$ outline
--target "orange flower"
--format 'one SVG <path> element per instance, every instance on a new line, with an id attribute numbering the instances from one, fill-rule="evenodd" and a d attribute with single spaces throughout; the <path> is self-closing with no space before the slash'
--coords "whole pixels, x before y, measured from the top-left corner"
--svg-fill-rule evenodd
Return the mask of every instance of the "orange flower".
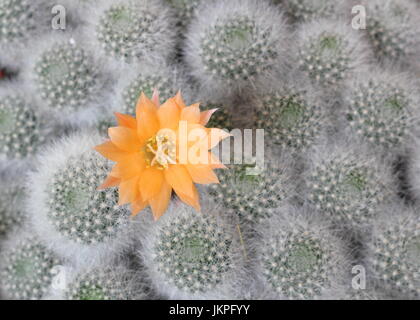
<path id="1" fill-rule="evenodd" d="M 136 215 L 149 204 L 151 208 L 155 219 L 159 219 L 167 209 L 173 189 L 181 200 L 200 211 L 199 196 L 194 183 L 203 184 L 219 183 L 218 178 L 212 169 L 225 168 L 209 150 L 230 135 L 222 130 L 205 128 L 205 126 L 216 109 L 200 112 L 199 103 L 186 107 L 180 93 L 160 106 L 158 94 L 155 92 L 151 101 L 142 93 L 136 107 L 136 117 L 115 113 L 119 125 L 108 129 L 110 139 L 104 143 L 95 147 L 100 154 L 116 163 L 106 180 L 99 188 L 119 187 L 119 205 L 131 204 L 132 216 Z"/>

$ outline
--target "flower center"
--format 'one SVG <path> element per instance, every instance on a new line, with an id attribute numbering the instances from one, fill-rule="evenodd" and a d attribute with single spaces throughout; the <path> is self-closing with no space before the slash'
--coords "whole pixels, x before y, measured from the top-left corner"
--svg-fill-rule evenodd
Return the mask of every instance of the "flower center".
<path id="1" fill-rule="evenodd" d="M 146 162 L 149 168 L 154 166 L 159 169 L 167 169 L 170 164 L 176 164 L 176 137 L 173 131 L 166 129 L 162 129 L 164 130 L 160 130 L 156 136 L 148 140 L 144 150 L 146 157 Z"/>

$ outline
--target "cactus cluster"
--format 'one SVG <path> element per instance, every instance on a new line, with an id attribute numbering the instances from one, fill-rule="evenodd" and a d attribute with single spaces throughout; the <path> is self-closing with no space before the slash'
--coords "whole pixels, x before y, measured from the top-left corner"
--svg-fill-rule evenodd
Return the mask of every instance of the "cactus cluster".
<path id="1" fill-rule="evenodd" d="M 420 154 L 419 105 L 420 1 L 409 0 L 206 0 L 0 0 L 0 299 L 129 300 L 158 299 L 344 299 L 420 299 L 419 266 Z M 209 156 L 210 164 L 193 163 L 193 152 Z M 188 159 L 185 165 L 183 161 L 184 137 L 187 132 Z M 208 138 L 195 136 L 204 125 Z M 202 154 L 206 141 L 211 145 Z M 175 128 L 176 138 L 169 135 Z"/>

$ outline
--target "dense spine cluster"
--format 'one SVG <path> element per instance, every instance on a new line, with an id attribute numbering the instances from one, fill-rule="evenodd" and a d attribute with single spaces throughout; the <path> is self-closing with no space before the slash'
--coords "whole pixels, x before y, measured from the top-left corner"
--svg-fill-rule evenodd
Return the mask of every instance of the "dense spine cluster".
<path id="1" fill-rule="evenodd" d="M 406 79 L 396 76 L 384 74 L 375 77 L 367 76 L 355 81 L 347 92 L 345 97 L 346 101 L 345 116 L 346 121 L 353 135 L 357 136 L 361 140 L 374 147 L 380 147 L 385 150 L 400 150 L 405 147 L 410 136 L 414 126 L 417 121 L 415 107 L 419 99 L 413 92 L 409 85 L 405 85 Z"/>
<path id="2" fill-rule="evenodd" d="M 334 16 L 337 12 L 337 1 L 329 0 L 287 0 L 283 2 L 287 12 L 293 20 L 298 22 L 305 21 L 311 21 L 317 19 Z"/>
<path id="3" fill-rule="evenodd" d="M 151 56 L 157 56 L 164 59 L 169 58 L 172 54 L 173 49 L 171 47 L 174 41 L 173 19 L 171 14 L 167 7 L 159 0 L 144 0 L 138 1 L 128 0 L 124 0 L 116 3 L 112 1 L 105 1 L 99 6 L 98 19 L 96 26 L 96 38 L 106 55 L 115 57 L 119 60 L 123 60 L 129 63 L 141 60 L 147 60 Z"/>
<path id="4" fill-rule="evenodd" d="M 384 219 L 376 221 L 374 229 L 373 238 L 369 246 L 368 263 L 374 273 L 375 279 L 393 295 L 397 296 L 401 295 L 407 298 L 418 299 L 420 295 L 420 219 L 416 210 L 397 207 L 393 211 L 387 210 L 384 214 Z"/>
<path id="5" fill-rule="evenodd" d="M 42 245 L 37 238 L 30 236 L 16 235 L 5 244 L 0 265 L 1 282 L 5 295 L 10 299 L 18 299 L 22 300 L 31 299 L 41 299 L 47 292 L 52 282 L 54 275 L 54 267 L 60 263 L 56 256 Z"/>
<path id="6" fill-rule="evenodd" d="M 171 211 L 172 215 L 165 217 L 149 230 L 143 243 L 148 250 L 141 252 L 153 284 L 158 291 L 163 293 L 170 298 L 204 299 L 209 298 L 234 298 L 234 281 L 240 277 L 241 259 L 238 255 L 241 251 L 237 238 L 232 229 L 221 216 L 215 215 L 207 209 L 205 213 L 199 214 L 181 204 L 177 204 Z"/>
<path id="7" fill-rule="evenodd" d="M 17 93 L 15 94 L 2 95 L 0 103 L 0 158 L 7 159 L 23 159 L 33 155 L 46 137 L 42 134 L 42 122 L 39 112 L 29 104 L 32 102 L 26 100 L 26 98 Z"/>
<path id="8" fill-rule="evenodd" d="M 144 298 L 145 293 L 135 287 L 140 286 L 139 279 L 136 278 L 132 271 L 122 266 L 114 267 L 116 266 L 106 267 L 89 270 L 79 270 L 73 279 L 69 283 L 64 291 L 64 298 L 68 300 L 138 300 Z"/>
<path id="9" fill-rule="evenodd" d="M 353 29 L 348 25 L 342 25 L 329 20 L 321 20 L 302 25 L 298 33 L 297 52 L 298 61 L 297 63 L 304 74 L 315 84 L 325 88 L 331 87 L 334 88 L 343 84 L 344 80 L 349 79 L 360 66 L 364 64 L 369 53 L 357 31 Z"/>
<path id="10" fill-rule="evenodd" d="M 33 71 L 35 75 L 34 80 L 38 87 L 42 99 L 46 101 L 49 107 L 54 110 L 59 111 L 74 112 L 84 107 L 91 102 L 98 86 L 97 74 L 99 70 L 90 54 L 73 40 L 67 41 L 62 41 L 55 43 L 49 48 L 42 52 L 34 67 Z"/>
<path id="11" fill-rule="evenodd" d="M 259 99 L 256 114 L 255 126 L 258 128 L 263 128 L 271 141 L 284 148 L 291 147 L 289 148 L 300 150 L 309 146 L 318 138 L 325 126 L 326 113 L 324 112 L 323 108 L 309 101 L 305 93 L 297 90 L 284 89 L 265 95 Z"/>
<path id="12" fill-rule="evenodd" d="M 339 223 L 359 227 L 369 226 L 377 212 L 378 206 L 394 196 L 391 169 L 384 164 L 380 164 L 376 159 L 354 146 L 347 145 L 346 147 L 325 148 L 320 150 L 318 155 L 310 155 L 313 160 L 309 159 L 307 164 L 308 168 L 305 184 L 308 192 L 307 197 L 312 205 L 328 217 Z"/>
<path id="13" fill-rule="evenodd" d="M 281 44 L 285 42 L 284 22 L 282 16 L 275 8 L 264 2 L 258 2 L 253 0 L 239 1 L 225 1 L 216 2 L 213 6 L 211 2 L 205 6 L 201 7 L 187 35 L 188 50 L 185 57 L 192 69 L 192 73 L 199 81 L 202 86 L 222 91 L 245 88 L 251 84 L 261 84 L 272 76 L 278 70 L 285 64 L 282 55 L 284 48 Z"/>
<path id="14" fill-rule="evenodd" d="M 306 300 L 328 298 L 335 292 L 337 298 L 342 294 L 343 276 L 348 263 L 342 240 L 336 237 L 328 227 L 312 216 L 313 212 L 302 210 L 290 207 L 282 207 L 278 215 L 265 220 L 264 228 L 260 228 L 262 239 L 257 243 L 258 251 L 258 275 L 263 282 L 267 284 L 268 298 L 302 299 Z"/>
<path id="15" fill-rule="evenodd" d="M 414 7 L 414 3 L 408 0 L 395 1 L 389 0 L 370 0 L 365 2 L 367 15 L 366 20 L 366 32 L 368 37 L 378 59 L 388 59 L 400 62 L 407 65 L 408 60 L 412 58 L 418 50 L 420 43 L 420 37 L 416 29 L 419 17 L 418 9 Z"/>
<path id="16" fill-rule="evenodd" d="M 420 63 L 420 0 L 4 0 L 0 0 L 0 299 L 119 300 L 166 299 L 305 299 L 371 300 L 376 299 L 420 299 L 420 121 Z M 193 161 L 208 154 L 211 164 Z M 209 137 L 203 139 L 199 130 L 204 126 Z M 188 159 L 183 156 L 187 137 Z"/>
<path id="17" fill-rule="evenodd" d="M 99 190 L 100 185 L 104 182 L 112 167 L 109 161 L 91 149 L 101 140 L 95 132 L 87 132 L 73 135 L 72 137 L 61 140 L 60 144 L 46 151 L 40 157 L 43 164 L 39 168 L 38 172 L 31 174 L 30 181 L 37 182 L 37 186 L 30 188 L 28 207 L 33 211 L 30 217 L 36 230 L 40 233 L 40 237 L 47 242 L 55 250 L 66 257 L 91 260 L 93 264 L 105 257 L 111 258 L 114 251 L 123 247 L 130 242 L 130 228 L 129 209 L 118 204 L 118 191 L 114 188 Z"/>

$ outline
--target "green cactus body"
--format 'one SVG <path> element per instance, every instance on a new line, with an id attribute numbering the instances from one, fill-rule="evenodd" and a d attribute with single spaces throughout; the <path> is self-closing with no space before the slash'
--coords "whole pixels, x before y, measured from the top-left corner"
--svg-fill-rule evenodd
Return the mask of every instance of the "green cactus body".
<path id="1" fill-rule="evenodd" d="M 410 114 L 409 107 L 411 103 L 405 91 L 397 87 L 396 85 L 373 81 L 369 81 L 369 83 L 359 85 L 352 95 L 347 113 L 347 120 L 355 133 L 363 139 L 374 145 L 379 145 L 385 148 L 390 148 L 401 145 L 406 138 L 410 123 Z"/>
<path id="2" fill-rule="evenodd" d="M 135 108 L 138 100 L 142 92 L 151 99 L 155 88 L 158 90 L 161 101 L 165 101 L 175 95 L 177 89 L 175 89 L 170 78 L 168 77 L 163 77 L 156 75 L 150 75 L 140 74 L 135 80 L 131 82 L 129 86 L 124 90 L 122 94 L 124 103 L 123 112 L 128 114 L 135 115 Z"/>
<path id="3" fill-rule="evenodd" d="M 59 263 L 58 259 L 35 239 L 25 239 L 16 245 L 10 248 L 5 252 L 4 261 L 2 262 L 1 281 L 5 290 L 7 290 L 7 295 L 14 299 L 40 299 L 46 293 L 50 286 L 54 277 L 53 268 Z"/>
<path id="4" fill-rule="evenodd" d="M 16 43 L 24 39 L 35 30 L 39 21 L 34 21 L 35 8 L 30 4 L 33 0 L 0 0 L 0 44 L 7 44 Z"/>
<path id="5" fill-rule="evenodd" d="M 412 14 L 407 7 L 404 6 L 395 1 L 388 2 L 389 5 L 385 11 L 383 8 L 383 2 L 379 2 L 373 6 L 369 11 L 369 15 L 366 20 L 366 30 L 371 43 L 378 58 L 404 59 L 414 53 L 413 48 L 416 42 L 416 35 L 412 24 L 410 15 Z"/>
<path id="6" fill-rule="evenodd" d="M 124 207 L 118 206 L 118 191 L 115 189 L 108 189 L 101 191 L 97 190 L 98 186 L 104 181 L 111 167 L 108 161 L 100 156 L 91 152 L 81 157 L 69 159 L 66 165 L 56 173 L 54 178 L 49 185 L 49 209 L 48 216 L 51 222 L 62 235 L 76 242 L 88 245 L 105 242 L 108 238 L 114 238 L 120 229 L 128 221 L 129 211 Z"/>
<path id="7" fill-rule="evenodd" d="M 93 270 L 95 271 L 79 275 L 71 282 L 65 292 L 65 298 L 68 300 L 129 300 L 137 297 L 132 296 L 133 292 L 129 291 L 131 286 L 130 279 L 126 278 L 124 274 L 114 273 L 114 271 L 105 269 L 106 270 Z"/>
<path id="8" fill-rule="evenodd" d="M 271 215 L 273 209 L 279 206 L 280 203 L 286 199 L 289 193 L 286 188 L 288 177 L 287 173 L 279 168 L 269 164 L 262 172 L 256 175 L 247 174 L 247 169 L 252 169 L 252 166 L 242 165 L 233 165 L 230 169 L 221 171 L 218 175 L 220 184 L 209 185 L 210 193 L 216 200 L 221 202 L 230 212 L 236 214 L 242 219 L 250 221 L 259 221 L 264 218 Z"/>
<path id="9" fill-rule="evenodd" d="M 21 159 L 34 154 L 39 146 L 43 141 L 44 137 L 40 135 L 41 124 L 37 114 L 33 109 L 29 108 L 26 102 L 20 97 L 16 95 L 9 95 L 4 97 L 0 103 L 0 153 L 10 159 Z"/>
<path id="10" fill-rule="evenodd" d="M 210 216 L 200 215 L 194 215 L 188 218 L 184 217 L 176 217 L 164 226 L 155 247 L 156 253 L 155 261 L 158 265 L 159 271 L 165 274 L 169 281 L 181 290 L 192 293 L 201 292 L 207 292 L 215 288 L 219 283 L 223 282 L 225 275 L 231 268 L 230 261 L 230 248 L 232 240 L 229 235 L 218 225 L 216 220 Z"/>
<path id="11" fill-rule="evenodd" d="M 133 4 L 128 2 L 111 6 L 103 15 L 96 29 L 98 39 L 105 51 L 108 55 L 117 57 L 129 62 L 138 59 L 140 54 L 137 48 L 139 42 L 152 49 L 155 43 L 152 36 L 155 31 L 153 25 L 153 21 L 157 18 L 150 12 L 140 10 Z"/>
<path id="12" fill-rule="evenodd" d="M 362 225 L 370 222 L 375 212 L 376 206 L 384 200 L 384 186 L 373 170 L 365 165 L 358 165 L 356 161 L 342 160 L 336 159 L 329 162 L 317 166 L 313 171 L 307 182 L 310 192 L 309 196 L 311 201 L 317 208 L 322 210 L 336 221 L 348 223 L 352 225 Z"/>
<path id="13" fill-rule="evenodd" d="M 291 147 L 297 149 L 301 149 L 310 145 L 320 133 L 322 126 L 322 113 L 320 108 L 308 104 L 303 98 L 301 94 L 285 94 L 275 93 L 264 98 L 259 108 L 256 113 L 256 125 L 259 129 L 263 127 L 273 142 L 284 147 Z"/>
<path id="14" fill-rule="evenodd" d="M 394 289 L 408 296 L 416 298 L 420 297 L 420 280 L 419 276 L 420 264 L 420 221 L 417 217 L 413 216 L 408 218 L 398 219 L 392 224 L 380 229 L 374 238 L 373 245 L 373 267 L 378 279 L 389 289 Z"/>
<path id="15" fill-rule="evenodd" d="M 43 52 L 34 69 L 39 88 L 42 96 L 47 102 L 50 107 L 56 110 L 76 111 L 83 107 L 85 104 L 93 99 L 92 94 L 97 84 L 95 77 L 95 67 L 93 66 L 91 57 L 81 48 L 70 43 L 66 44 L 57 44 L 52 48 Z"/>
<path id="16" fill-rule="evenodd" d="M 312 38 L 307 42 L 303 44 L 299 52 L 300 61 L 299 63 L 300 67 L 309 77 L 313 81 L 323 86 L 335 85 L 343 80 L 350 69 L 350 58 L 346 48 L 348 45 L 347 41 L 340 35 L 332 32 L 325 32 L 316 38 Z"/>
<path id="17" fill-rule="evenodd" d="M 255 77 L 265 70 L 270 67 L 277 55 L 272 49 L 267 41 L 269 31 L 265 30 L 260 30 L 250 18 L 246 17 L 236 17 L 232 19 L 218 22 L 215 26 L 207 30 L 206 36 L 202 38 L 201 49 L 201 57 L 208 72 L 217 77 L 228 81 L 245 80 Z"/>
<path id="18" fill-rule="evenodd" d="M 313 299 L 322 294 L 321 290 L 329 287 L 329 277 L 334 271 L 334 260 L 333 253 L 325 242 L 310 232 L 302 232 L 294 231 L 290 232 L 280 231 L 278 237 L 271 239 L 270 243 L 265 249 L 262 256 L 262 261 L 265 278 L 271 286 L 274 291 L 281 295 L 291 299 Z"/>

